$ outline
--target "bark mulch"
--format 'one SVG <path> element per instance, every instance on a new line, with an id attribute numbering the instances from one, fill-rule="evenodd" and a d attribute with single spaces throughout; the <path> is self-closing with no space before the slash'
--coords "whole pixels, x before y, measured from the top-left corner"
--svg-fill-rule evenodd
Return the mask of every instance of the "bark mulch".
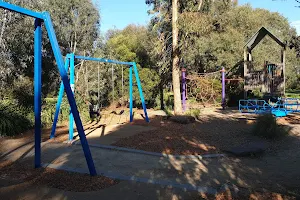
<path id="1" fill-rule="evenodd" d="M 154 131 L 147 131 L 136 135 L 121 139 L 117 142 L 113 144 L 115 146 L 124 147 L 142 150 L 146 151 L 163 153 L 170 154 L 192 155 L 196 155 L 208 153 L 219 153 L 220 151 L 214 146 L 204 143 L 199 143 L 195 137 L 196 136 L 195 132 L 187 130 L 186 129 L 185 125 L 175 123 L 165 120 L 167 121 L 161 121 L 161 125 L 156 121 L 154 122 L 156 127 L 159 126 L 159 129 Z M 132 124 L 140 125 L 145 124 L 145 122 L 140 121 Z"/>
<path id="2" fill-rule="evenodd" d="M 61 189 L 67 191 L 82 192 L 95 191 L 107 188 L 111 186 L 115 185 L 120 182 L 103 176 L 96 176 L 92 177 L 88 174 L 83 174 L 48 168 L 42 168 L 34 169 L 32 161 L 20 162 L 16 162 L 4 161 L 0 163 L 0 178 L 19 181 L 25 182 L 32 185 L 44 185 L 53 188 Z"/>

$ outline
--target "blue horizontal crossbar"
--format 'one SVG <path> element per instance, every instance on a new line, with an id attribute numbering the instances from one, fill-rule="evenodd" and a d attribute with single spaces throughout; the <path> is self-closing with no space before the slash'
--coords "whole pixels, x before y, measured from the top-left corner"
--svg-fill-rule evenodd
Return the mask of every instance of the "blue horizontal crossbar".
<path id="1" fill-rule="evenodd" d="M 36 18 L 43 20 L 44 20 L 43 15 L 43 13 L 37 12 L 32 11 L 15 5 L 11 4 L 6 2 L 0 1 L 0 8 L 2 8 L 12 11 L 28 16 Z"/>
<path id="2" fill-rule="evenodd" d="M 92 61 L 102 62 L 111 63 L 125 65 L 127 65 L 131 66 L 135 63 L 129 62 L 125 62 L 114 60 L 107 59 L 103 58 L 95 58 L 91 57 L 79 56 L 75 55 L 75 59 L 87 60 Z"/>

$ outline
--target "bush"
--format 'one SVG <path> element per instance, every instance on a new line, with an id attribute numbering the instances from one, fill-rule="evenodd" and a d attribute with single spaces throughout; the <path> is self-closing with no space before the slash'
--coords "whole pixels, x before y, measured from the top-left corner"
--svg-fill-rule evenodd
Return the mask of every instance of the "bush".
<path id="1" fill-rule="evenodd" d="M 256 122 L 254 125 L 252 132 L 253 134 L 264 138 L 271 139 L 279 138 L 284 136 L 288 134 L 288 129 L 287 131 L 284 127 L 277 124 L 276 119 L 272 114 L 266 114 L 258 117 Z"/>
<path id="2" fill-rule="evenodd" d="M 29 100 L 22 97 L 26 97 L 28 93 L 24 92 L 25 95 L 18 95 L 19 98 L 9 99 L 4 100 L 0 101 L 0 137 L 9 136 L 13 136 L 17 135 L 34 127 L 34 113 L 31 103 L 33 106 L 33 100 Z M 53 123 L 56 106 L 57 98 L 44 98 L 42 105 L 41 115 L 42 127 L 51 127 Z M 76 98 L 76 103 L 78 107 L 78 111 L 80 112 L 80 116 L 83 123 L 89 121 L 89 109 L 83 98 L 78 95 Z M 66 96 L 63 99 L 59 116 L 58 123 L 62 123 L 69 120 L 70 107 Z"/>
<path id="3" fill-rule="evenodd" d="M 45 98 L 43 103 L 41 117 L 42 115 L 42 122 L 44 127 L 50 127 L 52 124 L 54 119 L 54 115 L 56 108 L 57 98 Z M 76 103 L 78 107 L 78 111 L 80 112 L 80 116 L 83 123 L 89 120 L 89 110 L 88 106 L 80 96 L 76 96 Z M 59 113 L 58 123 L 62 123 L 67 121 L 69 120 L 70 108 L 66 95 L 63 99 L 61 106 L 60 115 Z"/>
<path id="4" fill-rule="evenodd" d="M 20 80 L 16 81 L 14 84 L 12 92 L 12 99 L 16 100 L 18 104 L 19 105 L 26 108 L 31 109 L 33 109 L 34 99 L 33 84 L 32 80 L 31 80 L 28 78 L 20 78 Z"/>
<path id="5" fill-rule="evenodd" d="M 12 103 L 10 102 L 0 102 L 0 136 L 13 136 L 21 133 L 33 127 L 34 115 L 32 111 L 28 109 Z"/>
<path id="6" fill-rule="evenodd" d="M 228 82 L 230 83 L 226 83 L 226 106 L 232 107 L 234 106 L 238 106 L 239 100 L 244 98 L 244 84 L 241 82 Z"/>
<path id="7" fill-rule="evenodd" d="M 189 109 L 191 110 L 187 111 L 187 115 L 191 116 L 197 119 L 199 119 L 200 115 L 200 109 Z"/>
<path id="8" fill-rule="evenodd" d="M 174 97 L 173 92 L 169 92 L 165 91 L 163 92 L 163 96 L 164 108 L 167 110 L 173 110 L 174 101 Z M 161 103 L 160 94 L 158 94 L 155 100 L 154 109 L 159 110 L 160 110 L 161 107 Z"/>

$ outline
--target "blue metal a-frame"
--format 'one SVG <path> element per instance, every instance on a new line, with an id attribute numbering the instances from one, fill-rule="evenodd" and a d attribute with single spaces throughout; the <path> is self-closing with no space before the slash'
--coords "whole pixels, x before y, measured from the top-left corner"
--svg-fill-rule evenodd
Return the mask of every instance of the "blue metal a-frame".
<path id="1" fill-rule="evenodd" d="M 69 66 L 70 68 L 70 84 L 73 92 L 74 94 L 75 82 L 75 59 L 85 60 L 92 61 L 117 64 L 123 65 L 127 65 L 129 68 L 129 84 L 130 118 L 130 122 L 134 121 L 133 120 L 133 78 L 132 76 L 134 71 L 135 76 L 139 92 L 140 97 L 142 104 L 145 116 L 145 121 L 149 122 L 149 120 L 146 107 L 140 80 L 137 67 L 135 62 L 125 62 L 107 59 L 101 58 L 86 57 L 82 56 L 75 55 L 72 53 L 73 54 L 68 54 L 66 57 L 65 64 L 65 68 L 67 71 Z M 59 94 L 56 106 L 56 112 L 55 112 L 53 124 L 52 129 L 50 136 L 51 139 L 55 136 L 55 132 L 58 118 L 62 100 L 64 91 L 64 86 L 62 82 L 61 84 Z M 71 112 L 70 114 L 69 121 L 69 140 L 71 141 L 73 140 L 74 130 L 73 116 Z"/>
<path id="2" fill-rule="evenodd" d="M 64 66 L 64 62 L 58 43 L 51 19 L 49 12 L 35 12 L 15 5 L 0 1 L 0 8 L 19 13 L 30 17 L 35 18 L 34 45 L 34 102 L 35 124 L 35 168 L 41 167 L 41 88 L 42 84 L 41 80 L 42 60 L 42 29 L 41 27 L 43 22 L 48 34 L 48 35 L 52 48 L 58 67 L 59 72 L 62 79 L 63 86 L 64 86 L 71 109 L 77 128 L 89 171 L 92 176 L 97 174 L 89 147 L 84 131 L 75 100 L 69 81 L 67 72 Z"/>

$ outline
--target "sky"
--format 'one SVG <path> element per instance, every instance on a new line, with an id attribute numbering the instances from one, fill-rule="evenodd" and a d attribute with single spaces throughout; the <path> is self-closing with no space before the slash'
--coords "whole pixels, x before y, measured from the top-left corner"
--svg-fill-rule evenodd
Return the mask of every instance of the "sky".
<path id="1" fill-rule="evenodd" d="M 104 33 L 108 30 L 113 28 L 122 29 L 128 25 L 131 24 L 137 24 L 144 25 L 148 23 L 150 21 L 150 17 L 147 12 L 149 9 L 148 5 L 145 4 L 145 0 L 98 0 L 98 3 L 100 7 L 101 22 L 101 26 L 100 29 L 102 33 Z"/>
<path id="2" fill-rule="evenodd" d="M 97 0 L 100 8 L 101 22 L 101 32 L 104 33 L 108 30 L 113 28 L 122 29 L 131 23 L 136 24 L 145 25 L 149 21 L 151 16 L 147 15 L 147 11 L 150 8 L 145 4 L 145 0 Z M 298 34 L 300 34 L 300 8 L 294 7 L 298 4 L 293 0 L 239 0 L 240 5 L 249 3 L 252 7 L 257 8 L 264 8 L 269 10 L 273 12 L 279 12 L 288 19 L 292 26 L 298 29 L 297 30 Z"/>
<path id="3" fill-rule="evenodd" d="M 263 8 L 269 10 L 273 12 L 278 12 L 288 19 L 292 26 L 293 26 L 297 29 L 297 33 L 300 34 L 300 8 L 299 8 L 295 6 L 300 5 L 299 3 L 298 3 L 294 0 L 247 0 L 239 0 L 239 4 L 244 4 L 248 3 L 254 8 Z"/>

